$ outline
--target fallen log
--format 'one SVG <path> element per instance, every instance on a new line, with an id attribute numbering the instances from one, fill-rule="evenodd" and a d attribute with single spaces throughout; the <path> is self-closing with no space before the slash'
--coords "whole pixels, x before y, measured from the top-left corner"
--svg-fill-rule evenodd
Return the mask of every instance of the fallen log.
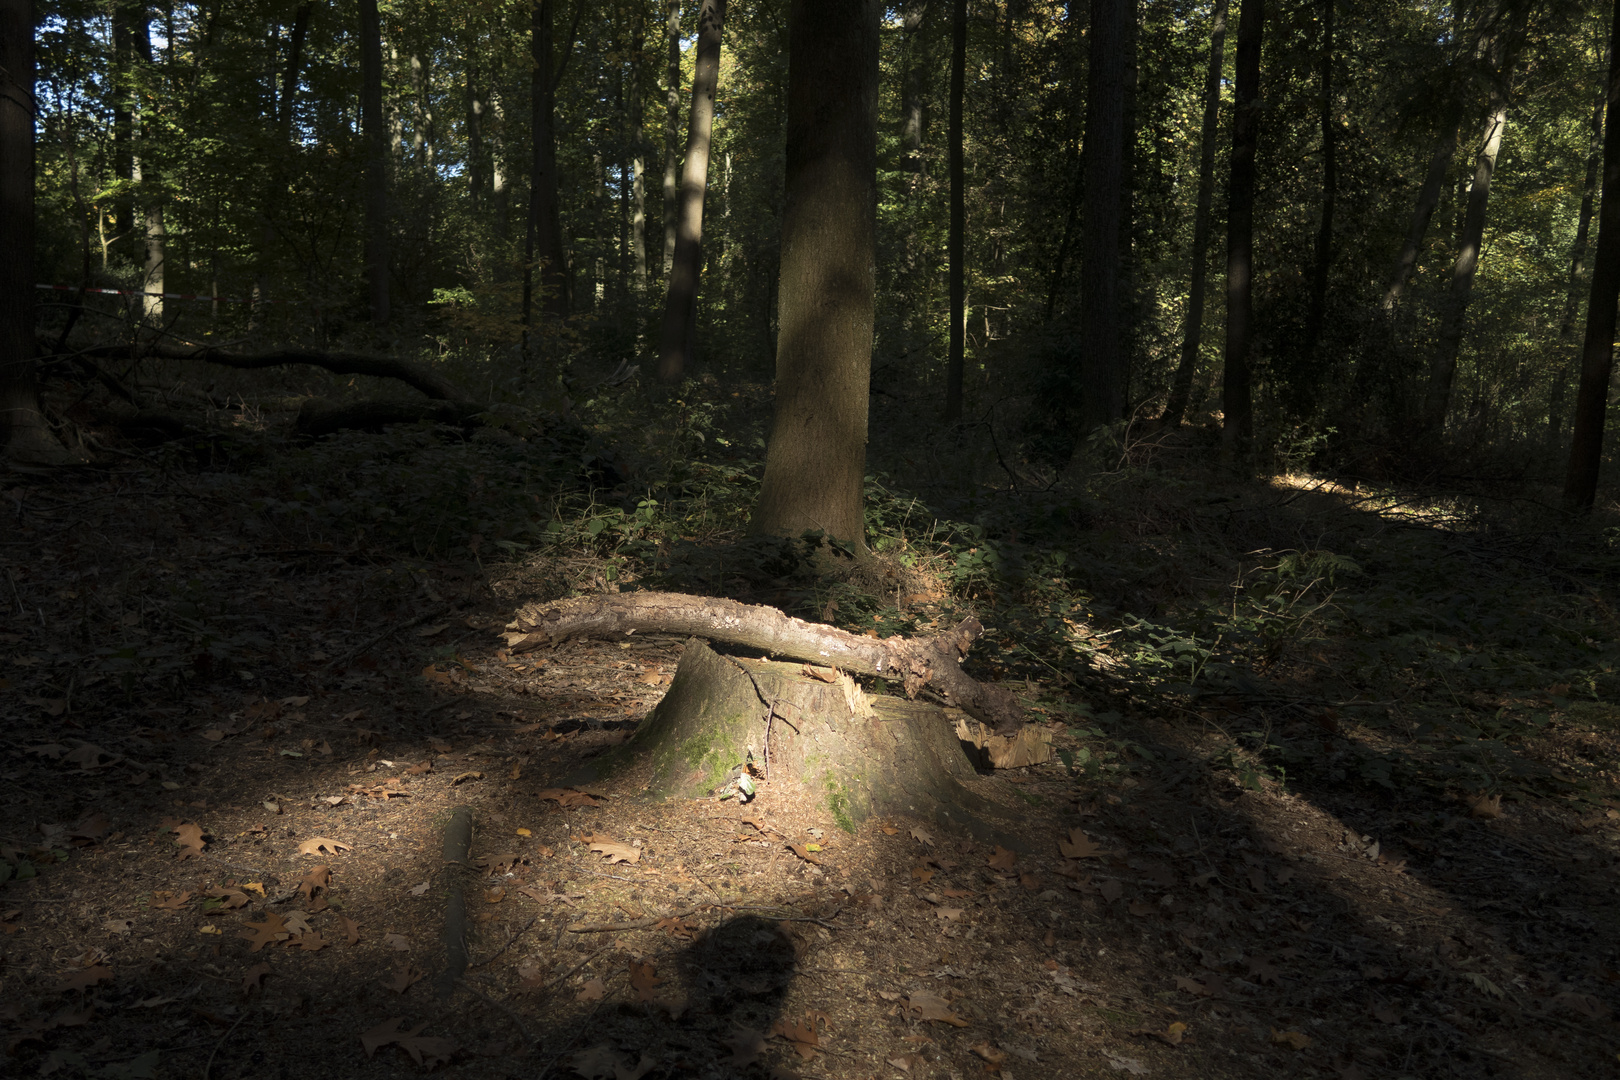
<path id="1" fill-rule="evenodd" d="M 258 369 L 303 364 L 318 367 L 336 374 L 364 375 L 399 380 L 435 400 L 458 401 L 465 397 L 453 382 L 418 364 L 399 358 L 349 352 L 331 352 L 288 348 L 259 353 L 240 353 L 206 346 L 187 347 L 148 343 L 126 343 L 87 346 L 69 351 L 66 355 L 89 358 L 190 360 L 241 369 Z M 56 355 L 55 342 L 49 342 L 46 355 Z"/>
<path id="2" fill-rule="evenodd" d="M 1022 724 L 1021 711 L 1010 690 L 976 681 L 961 670 L 960 663 L 984 627 L 971 617 L 948 632 L 910 639 L 869 637 L 791 617 L 775 608 L 723 599 L 664 592 L 636 592 L 578 598 L 519 608 L 504 637 L 514 654 L 572 638 L 600 638 L 647 632 L 694 636 L 856 674 L 898 680 L 910 698 L 926 687 L 1004 736 L 1015 732 Z"/>

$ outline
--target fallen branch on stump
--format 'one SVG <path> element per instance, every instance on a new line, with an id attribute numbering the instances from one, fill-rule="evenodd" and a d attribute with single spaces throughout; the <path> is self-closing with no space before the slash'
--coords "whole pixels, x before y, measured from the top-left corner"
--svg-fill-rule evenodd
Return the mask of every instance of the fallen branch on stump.
<path id="1" fill-rule="evenodd" d="M 514 654 L 572 638 L 598 638 L 646 631 L 695 636 L 857 674 L 899 680 L 910 698 L 926 686 L 1001 734 L 1012 733 L 1022 725 L 1021 709 L 1009 690 L 976 681 L 960 670 L 961 661 L 984 629 L 976 619 L 968 619 L 949 632 L 911 639 L 869 637 L 788 616 L 778 609 L 728 600 L 673 593 L 639 592 L 579 598 L 522 607 L 508 626 L 505 640 Z"/>

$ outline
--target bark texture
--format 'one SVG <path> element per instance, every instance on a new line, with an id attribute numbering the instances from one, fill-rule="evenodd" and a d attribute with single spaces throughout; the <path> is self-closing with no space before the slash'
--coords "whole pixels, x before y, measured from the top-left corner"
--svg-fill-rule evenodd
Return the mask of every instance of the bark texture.
<path id="1" fill-rule="evenodd" d="M 1597 243 L 1592 272 L 1581 372 L 1564 493 L 1565 505 L 1579 512 L 1589 511 L 1594 504 L 1601 460 L 1620 291 L 1620 124 L 1616 123 L 1615 105 L 1620 101 L 1620 5 L 1616 6 L 1612 21 L 1603 152 L 1603 179 Z"/>
<path id="2" fill-rule="evenodd" d="M 1335 0 L 1323 0 L 1319 122 L 1322 153 L 1322 183 L 1319 218 L 1306 320 L 1304 349 L 1307 356 L 1314 354 L 1324 329 L 1329 273 L 1332 261 L 1334 220 L 1337 194 L 1337 128 L 1333 104 L 1334 93 L 1333 76 L 1335 41 Z"/>
<path id="3" fill-rule="evenodd" d="M 1458 141 L 1458 118 L 1453 111 L 1445 117 L 1413 213 L 1407 237 L 1396 260 L 1381 307 L 1387 315 L 1392 314 L 1416 271 L 1418 259 L 1429 224 L 1438 206 Z"/>
<path id="4" fill-rule="evenodd" d="M 976 778 L 946 709 L 892 698 L 870 698 L 846 675 L 827 681 L 805 674 L 801 665 L 723 656 L 697 640 L 687 644 L 669 692 L 627 743 L 598 758 L 569 780 L 575 785 L 613 778 L 628 778 L 654 798 L 698 798 L 723 788 L 752 762 L 768 788 L 795 783 L 814 793 L 840 827 L 852 833 L 868 817 L 888 812 L 930 817 L 943 826 L 961 828 L 987 840 L 999 838 L 997 807 L 968 787 Z"/>
<path id="5" fill-rule="evenodd" d="M 960 662 L 984 628 L 971 618 L 951 632 L 917 639 L 868 637 L 787 616 L 778 609 L 729 600 L 670 593 L 641 592 L 585 597 L 520 608 L 504 637 L 514 653 L 574 638 L 614 637 L 639 632 L 691 635 L 851 673 L 899 680 L 910 697 L 927 687 L 982 722 L 1006 733 L 1021 724 L 1021 711 L 1009 690 L 978 682 L 961 671 Z"/>
<path id="6" fill-rule="evenodd" d="M 1200 141 L 1200 157 L 1190 267 L 1189 298 L 1179 361 L 1165 409 L 1160 419 L 1162 425 L 1173 427 L 1181 423 L 1190 399 L 1202 341 L 1214 184 L 1214 166 L 1229 0 L 1216 0 L 1212 20 L 1210 49 L 1206 71 L 1203 114 Z"/>
<path id="7" fill-rule="evenodd" d="M 657 375 L 664 385 L 677 385 L 691 368 L 694 347 L 697 298 L 702 259 L 702 231 L 726 0 L 703 0 L 699 18 L 696 62 L 687 140 L 676 218 L 675 246 L 667 283 L 665 307 L 661 327 Z"/>
<path id="8" fill-rule="evenodd" d="M 1238 27 L 1233 145 L 1230 170 L 1228 208 L 1227 326 L 1223 379 L 1223 455 L 1234 464 L 1248 456 L 1253 433 L 1251 378 L 1250 364 L 1253 345 L 1253 236 L 1256 165 L 1261 109 L 1259 78 L 1265 15 L 1264 0 L 1242 0 Z"/>
<path id="9" fill-rule="evenodd" d="M 1128 3 L 1124 0 L 1092 0 L 1085 142 L 1085 188 L 1080 299 L 1080 376 L 1079 429 L 1075 446 L 1076 462 L 1084 455 L 1093 429 L 1107 426 L 1124 414 L 1125 356 L 1123 345 L 1120 230 L 1125 208 L 1125 143 Z"/>
<path id="10" fill-rule="evenodd" d="M 648 280 L 648 269 L 646 243 L 646 203 L 645 192 L 646 146 L 644 137 L 645 105 L 642 87 L 642 73 L 644 65 L 645 29 L 644 10 L 638 5 L 632 32 L 629 69 L 628 108 L 627 120 L 632 179 L 630 233 L 630 243 L 634 288 L 638 296 L 646 292 Z"/>
<path id="11" fill-rule="evenodd" d="M 536 272 L 538 268 L 541 309 L 560 319 L 568 314 L 567 269 L 562 233 L 555 147 L 555 93 L 558 77 L 553 75 L 553 0 L 536 0 L 531 14 L 531 131 L 532 135 L 531 182 L 526 235 L 522 308 L 524 325 L 532 325 Z"/>
<path id="12" fill-rule="evenodd" d="M 667 61 L 664 142 L 664 168 L 662 186 L 663 197 L 662 208 L 664 231 L 663 274 L 668 278 L 673 261 L 676 239 L 676 216 L 679 162 L 678 153 L 681 59 L 680 36 L 680 0 L 667 0 L 667 13 L 665 31 Z"/>
<path id="13" fill-rule="evenodd" d="M 389 320 L 389 258 L 387 176 L 388 164 L 388 135 L 382 105 L 382 60 L 380 19 L 376 0 L 359 0 L 361 71 L 361 113 L 365 152 L 365 255 L 370 313 L 374 324 L 383 325 Z"/>
<path id="14" fill-rule="evenodd" d="M 796 0 L 791 7 L 784 206 L 782 222 L 775 410 L 761 491 L 750 528 L 755 535 L 796 536 L 813 529 L 864 548 L 863 487 L 873 329 L 876 244 L 876 130 L 880 4 L 873 0 Z"/>
<path id="15" fill-rule="evenodd" d="M 948 180 L 950 191 L 948 247 L 949 336 L 944 418 L 948 421 L 960 419 L 962 413 L 965 358 L 965 216 L 964 131 L 965 58 L 967 27 L 966 0 L 953 0 L 948 146 Z"/>
<path id="16" fill-rule="evenodd" d="M 1560 322 L 1559 341 L 1573 352 L 1575 373 L 1579 376 L 1582 348 L 1575 348 L 1575 332 L 1583 285 L 1587 285 L 1586 262 L 1590 240 L 1590 226 L 1594 214 L 1596 193 L 1603 160 L 1604 125 L 1608 90 L 1606 84 L 1594 105 L 1590 128 L 1590 145 L 1575 238 L 1571 248 L 1565 304 Z M 1561 435 L 1565 394 L 1568 378 L 1566 372 L 1555 365 L 1552 375 L 1548 406 L 1548 443 L 1555 446 Z"/>

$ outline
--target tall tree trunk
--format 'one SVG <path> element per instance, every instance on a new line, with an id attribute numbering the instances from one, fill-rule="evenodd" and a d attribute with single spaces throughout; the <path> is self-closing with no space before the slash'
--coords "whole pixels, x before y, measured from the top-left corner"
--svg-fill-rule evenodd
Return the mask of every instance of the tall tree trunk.
<path id="1" fill-rule="evenodd" d="M 914 174 L 913 188 L 924 176 L 926 167 L 923 155 L 927 121 L 925 97 L 927 73 L 926 57 L 919 56 L 922 30 L 930 0 L 907 0 L 902 6 L 901 24 L 904 50 L 900 102 L 901 111 L 899 129 L 902 170 Z"/>
<path id="2" fill-rule="evenodd" d="M 1337 191 L 1337 124 L 1335 120 L 1333 74 L 1335 40 L 1335 0 L 1323 0 L 1319 120 L 1322 151 L 1322 182 L 1320 210 L 1306 320 L 1304 349 L 1307 357 L 1314 357 L 1324 327 L 1329 273 L 1332 261 L 1334 216 Z"/>
<path id="3" fill-rule="evenodd" d="M 863 489 L 874 312 L 876 240 L 876 138 L 881 4 L 876 0 L 794 0 L 791 7 L 784 207 L 781 232 L 780 319 L 774 414 L 761 490 L 749 530 L 757 535 L 794 536 L 812 529 L 864 549 Z"/>
<path id="4" fill-rule="evenodd" d="M 953 0 L 951 29 L 952 35 L 948 144 L 948 180 L 950 191 L 948 247 L 949 335 L 944 418 L 954 422 L 962 416 L 965 360 L 965 213 L 964 136 L 965 57 L 967 29 L 966 0 Z"/>
<path id="5" fill-rule="evenodd" d="M 645 41 L 645 16 L 643 6 L 637 5 L 632 32 L 629 78 L 627 121 L 632 175 L 630 229 L 630 242 L 634 289 L 638 297 L 645 294 L 648 282 L 646 239 L 646 202 L 645 191 L 646 143 L 644 136 L 645 104 L 642 82 Z"/>
<path id="6" fill-rule="evenodd" d="M 552 73 L 553 45 L 553 0 L 534 0 L 531 25 L 531 114 L 532 142 L 531 179 L 526 236 L 522 315 L 524 326 L 532 325 L 536 263 L 538 259 L 542 310 L 559 318 L 566 317 L 569 307 L 567 291 L 567 271 L 561 226 L 559 188 L 556 162 L 554 121 L 556 80 Z"/>
<path id="7" fill-rule="evenodd" d="M 1449 289 L 1443 305 L 1439 330 L 1420 422 L 1424 432 L 1437 433 L 1444 427 L 1474 279 L 1479 265 L 1490 185 L 1506 124 L 1508 103 L 1505 92 L 1498 87 L 1492 90 L 1480 148 L 1476 155 L 1473 183 L 1470 187 Z"/>
<path id="8" fill-rule="evenodd" d="M 1193 235 L 1190 263 L 1189 297 L 1179 361 L 1161 423 L 1166 426 L 1178 426 L 1184 417 L 1197 367 L 1202 338 L 1214 184 L 1214 164 L 1229 0 L 1215 0 L 1212 22 L 1210 51 L 1207 64 Z"/>
<path id="9" fill-rule="evenodd" d="M 135 75 L 134 70 L 136 30 L 137 23 L 144 27 L 144 6 L 121 0 L 113 5 L 111 16 L 111 33 L 113 41 L 113 154 L 115 176 L 133 186 L 135 165 L 134 126 Z M 116 198 L 112 226 L 115 238 L 121 238 L 133 230 L 135 214 L 133 193 L 126 193 Z"/>
<path id="10" fill-rule="evenodd" d="M 1620 5 L 1616 5 L 1612 19 L 1606 101 L 1607 105 L 1604 136 L 1602 192 L 1597 244 L 1593 264 L 1580 381 L 1575 406 L 1571 448 L 1564 493 L 1565 504 L 1576 511 L 1589 511 L 1594 504 L 1601 460 L 1620 293 L 1620 130 L 1615 107 L 1620 100 Z"/>
<path id="11" fill-rule="evenodd" d="M 1093 429 L 1107 426 L 1123 414 L 1125 380 L 1121 299 L 1120 225 L 1124 207 L 1126 72 L 1129 0 L 1092 0 L 1085 142 L 1085 197 L 1082 228 L 1082 257 L 1080 298 L 1079 401 L 1075 461 L 1080 462 Z"/>
<path id="12" fill-rule="evenodd" d="M 66 456 L 40 411 L 36 378 L 33 260 L 34 248 L 34 123 L 32 92 L 34 85 L 34 14 L 32 0 L 0 0 L 0 72 L 5 72 L 7 92 L 0 94 L 0 250 L 7 254 L 0 262 L 0 454 L 25 461 L 60 461 Z"/>
<path id="13" fill-rule="evenodd" d="M 1586 258 L 1598 179 L 1602 164 L 1607 86 L 1595 103 L 1591 120 L 1589 152 L 1575 239 L 1571 250 L 1566 297 L 1559 332 L 1560 346 L 1573 352 L 1577 375 L 1581 366 L 1581 352 L 1575 349 L 1574 332 L 1579 309 L 1581 288 L 1586 278 Z M 1548 407 L 1548 444 L 1555 447 L 1561 435 L 1565 392 L 1568 379 L 1565 371 L 1556 363 L 1553 368 Z M 1612 63 L 1612 58 L 1606 56 L 1604 61 Z"/>
<path id="14" fill-rule="evenodd" d="M 303 47 L 311 17 L 311 3 L 301 3 L 296 10 L 290 36 L 288 56 L 283 72 L 276 117 L 281 143 L 278 153 L 286 153 L 291 141 Z M 259 321 L 268 289 L 269 263 L 277 234 L 269 209 L 277 200 L 277 191 L 284 183 L 277 161 L 272 166 L 264 194 L 264 222 L 250 310 L 250 327 Z"/>
<path id="15" fill-rule="evenodd" d="M 359 0 L 361 68 L 361 119 L 366 151 L 365 200 L 365 254 L 370 312 L 373 323 L 379 326 L 387 324 L 389 316 L 388 157 L 388 133 L 383 112 L 381 30 L 377 0 Z"/>
<path id="16" fill-rule="evenodd" d="M 465 75 L 464 88 L 467 149 L 467 173 L 469 200 L 472 212 L 476 215 L 480 208 L 484 184 L 484 157 L 483 114 L 485 105 L 478 88 L 478 67 L 476 53 L 476 38 L 470 37 L 465 52 Z"/>
<path id="17" fill-rule="evenodd" d="M 147 325 L 155 327 L 161 325 L 164 312 L 164 292 L 167 233 L 162 199 L 158 197 L 149 202 L 146 212 L 145 225 L 145 253 L 143 295 L 143 316 Z"/>
<path id="18" fill-rule="evenodd" d="M 676 222 L 676 242 L 667 283 L 666 301 L 661 328 L 657 374 L 661 384 L 676 385 L 690 371 L 693 360 L 697 298 L 702 259 L 701 249 L 704 206 L 726 2 L 722 0 L 703 0 L 698 17 L 698 36 L 691 108 Z"/>
<path id="19" fill-rule="evenodd" d="M 667 60 L 666 110 L 664 132 L 664 161 L 662 210 L 664 229 L 663 273 L 666 281 L 672 269 L 676 240 L 677 190 L 679 161 L 678 152 L 681 59 L 680 36 L 680 16 L 681 0 L 667 0 L 666 38 Z"/>
<path id="20" fill-rule="evenodd" d="M 1396 260 L 1382 304 L 1382 309 L 1387 316 L 1392 315 L 1417 268 L 1418 259 L 1429 224 L 1439 204 L 1458 141 L 1459 118 L 1453 110 L 1442 121 L 1441 132 L 1431 156 L 1430 165 L 1414 209 L 1407 237 Z"/>
<path id="21" fill-rule="evenodd" d="M 1264 0 L 1241 0 L 1236 50 L 1233 143 L 1230 169 L 1228 206 L 1227 326 L 1223 376 L 1223 455 L 1231 465 L 1241 465 L 1250 453 L 1253 430 L 1250 362 L 1253 343 L 1253 230 L 1257 151 L 1261 116 L 1260 71 L 1265 15 Z"/>
<path id="22" fill-rule="evenodd" d="M 492 86 L 490 97 L 491 115 L 495 122 L 492 131 L 488 133 L 490 149 L 490 194 L 495 214 L 495 237 L 504 243 L 510 236 L 510 213 L 507 170 L 504 156 L 505 142 L 505 116 L 503 102 L 498 89 Z"/>

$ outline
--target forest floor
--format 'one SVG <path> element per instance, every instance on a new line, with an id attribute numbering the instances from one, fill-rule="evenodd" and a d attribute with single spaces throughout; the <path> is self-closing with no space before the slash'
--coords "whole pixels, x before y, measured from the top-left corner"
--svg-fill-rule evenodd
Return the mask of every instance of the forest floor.
<path id="1" fill-rule="evenodd" d="M 1017 682 L 1033 721 L 1050 726 L 1061 755 L 1046 766 L 982 775 L 978 783 L 1029 808 L 1015 846 L 992 848 L 903 815 L 840 831 L 825 808 L 784 784 L 762 783 L 757 798 L 654 805 L 618 788 L 559 789 L 573 767 L 623 739 L 659 700 L 682 650 L 677 639 L 578 642 L 512 657 L 499 634 L 523 602 L 671 581 L 749 600 L 783 596 L 849 622 L 860 597 L 710 566 L 726 528 L 690 477 L 656 509 L 646 499 L 538 498 L 472 443 L 425 434 L 344 437 L 322 451 L 272 443 L 278 421 L 238 410 L 210 422 L 244 429 L 232 444 L 106 451 L 80 470 L 0 472 L 0 833 L 0 1060 L 10 1075 L 195 1078 L 390 1075 L 403 1066 L 485 1077 L 1223 1077 L 1592 1077 L 1620 1073 L 1620 890 L 1612 564 L 1596 545 L 1460 504 L 1318 482 L 1220 482 L 1171 464 L 1061 509 L 1059 528 L 1087 534 L 1094 583 L 1044 593 L 1041 543 L 968 527 L 911 566 L 939 582 L 932 594 L 875 599 L 858 617 L 881 630 L 918 630 L 971 609 L 1000 625 L 969 662 L 979 676 Z M 508 507 L 535 499 L 544 533 L 498 544 L 470 495 L 454 542 L 411 555 L 392 529 L 430 531 L 440 482 Z M 463 887 L 471 902 L 471 967 L 459 982 L 441 981 L 448 892 Z M 441 849 L 453 808 L 466 806 L 474 820 L 473 866 L 447 871 Z M 910 505 L 885 488 L 873 531 Z M 719 463 L 708 473 L 723 488 L 752 465 Z M 888 550 L 925 551 L 920 530 Z"/>

